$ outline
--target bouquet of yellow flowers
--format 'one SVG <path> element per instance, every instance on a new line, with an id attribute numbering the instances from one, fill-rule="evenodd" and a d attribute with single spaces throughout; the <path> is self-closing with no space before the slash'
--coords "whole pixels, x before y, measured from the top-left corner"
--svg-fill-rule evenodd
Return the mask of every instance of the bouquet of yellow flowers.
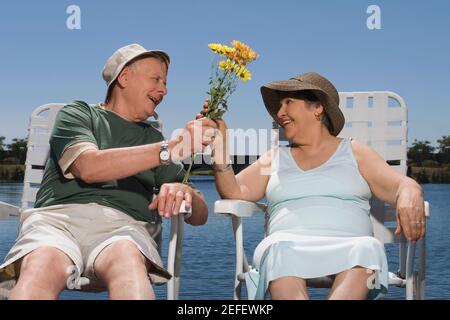
<path id="1" fill-rule="evenodd" d="M 213 120 L 221 119 L 222 115 L 228 110 L 227 100 L 231 94 L 235 91 L 238 81 L 247 81 L 251 79 L 251 74 L 247 67 L 248 64 L 258 58 L 258 54 L 247 45 L 234 39 L 231 43 L 232 48 L 222 44 L 212 43 L 207 46 L 215 53 L 226 59 L 220 61 L 214 67 L 214 72 L 209 82 L 210 88 L 208 93 L 209 97 L 208 109 L 205 116 Z M 182 182 L 187 183 L 189 178 L 190 172 L 196 155 L 192 153 L 190 164 Z"/>

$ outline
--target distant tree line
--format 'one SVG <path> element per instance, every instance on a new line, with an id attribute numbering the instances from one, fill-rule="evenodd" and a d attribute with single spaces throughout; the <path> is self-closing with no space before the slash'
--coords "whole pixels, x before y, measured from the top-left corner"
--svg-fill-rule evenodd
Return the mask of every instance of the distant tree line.
<path id="1" fill-rule="evenodd" d="M 0 162 L 4 164 L 23 164 L 25 163 L 27 147 L 27 139 L 22 139 L 14 138 L 10 144 L 4 144 L 5 137 L 0 136 Z"/>
<path id="2" fill-rule="evenodd" d="M 408 175 L 412 177 L 420 183 L 450 183 L 450 136 L 442 136 L 442 138 L 437 140 L 437 147 L 432 146 L 430 141 L 426 140 L 422 141 L 415 139 L 408 151 Z M 27 149 L 27 139 L 14 138 L 10 144 L 5 144 L 5 137 L 0 136 L 0 180 L 8 180 L 19 181 L 23 180 L 23 172 Z M 207 164 L 201 164 L 196 169 L 207 171 L 211 167 Z M 234 169 L 239 172 L 245 165 Z"/>
<path id="3" fill-rule="evenodd" d="M 25 163 L 27 148 L 27 139 L 20 139 L 16 138 L 12 140 L 11 144 L 4 144 L 5 137 L 0 136 L 0 180 L 7 181 L 22 181 L 24 176 L 24 168 L 23 164 Z"/>
<path id="4" fill-rule="evenodd" d="M 420 183 L 450 183 L 450 136 L 442 136 L 442 138 L 437 140 L 437 147 L 433 147 L 429 140 L 421 141 L 415 139 L 408 151 L 408 175 L 412 177 Z"/>

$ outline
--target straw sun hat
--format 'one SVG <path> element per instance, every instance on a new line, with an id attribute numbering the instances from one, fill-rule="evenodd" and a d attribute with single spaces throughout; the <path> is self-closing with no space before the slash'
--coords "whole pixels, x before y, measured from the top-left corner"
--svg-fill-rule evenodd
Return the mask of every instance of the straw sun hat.
<path id="1" fill-rule="evenodd" d="M 261 92 L 264 103 L 267 110 L 272 117 L 276 120 L 276 115 L 280 107 L 280 101 L 283 96 L 282 93 L 291 92 L 296 92 L 308 90 L 315 94 L 322 104 L 326 113 L 330 120 L 333 128 L 331 133 L 335 136 L 337 136 L 344 126 L 345 121 L 344 116 L 339 107 L 339 95 L 334 85 L 329 80 L 315 72 L 309 72 L 291 79 L 271 82 L 266 84 L 261 87 Z"/>

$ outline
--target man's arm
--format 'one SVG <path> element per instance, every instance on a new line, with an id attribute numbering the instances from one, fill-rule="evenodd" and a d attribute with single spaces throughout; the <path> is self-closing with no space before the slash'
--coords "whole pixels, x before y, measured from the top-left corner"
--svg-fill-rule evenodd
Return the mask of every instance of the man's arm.
<path id="1" fill-rule="evenodd" d="M 70 173 L 75 177 L 80 179 L 87 183 L 93 183 L 121 179 L 131 176 L 143 171 L 160 166 L 159 153 L 161 146 L 161 142 L 151 144 L 132 147 L 118 148 L 102 150 L 88 150 L 80 154 L 75 160 L 69 168 Z M 169 144 L 169 149 L 173 148 L 176 142 L 172 141 Z"/>
<path id="2" fill-rule="evenodd" d="M 160 166 L 159 154 L 161 147 L 161 142 L 151 144 L 132 147 L 117 148 L 101 150 L 88 150 L 80 154 L 69 167 L 69 171 L 76 177 L 88 183 L 94 183 L 125 178 L 146 170 Z M 207 132 L 212 132 L 216 125 L 212 120 L 205 118 L 188 122 L 182 133 L 176 138 L 168 142 L 172 155 L 172 160 L 176 161 L 181 160 L 187 157 L 192 153 L 202 151 L 211 141 L 211 137 L 207 135 Z"/>
<path id="3" fill-rule="evenodd" d="M 63 107 L 58 114 L 55 123 L 50 141 L 51 152 L 55 157 L 65 177 L 69 179 L 77 178 L 82 180 L 87 183 L 94 183 L 120 179 L 157 166 L 159 165 L 159 151 L 161 143 L 157 143 L 132 147 L 119 148 L 100 150 L 95 130 L 99 126 L 95 109 L 81 101 L 76 101 Z"/>

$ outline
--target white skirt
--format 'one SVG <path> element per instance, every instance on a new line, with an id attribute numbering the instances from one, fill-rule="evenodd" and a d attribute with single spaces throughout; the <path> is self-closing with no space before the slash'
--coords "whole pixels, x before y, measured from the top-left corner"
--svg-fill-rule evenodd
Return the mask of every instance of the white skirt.
<path id="1" fill-rule="evenodd" d="M 264 299 L 270 281 L 287 276 L 293 276 L 305 279 L 312 279 L 336 274 L 360 265 L 374 272 L 374 277 L 368 279 L 374 280 L 369 284 L 369 297 L 373 298 L 377 295 L 386 293 L 388 286 L 388 271 L 387 260 L 383 244 L 372 236 L 361 236 L 351 237 L 329 236 L 301 235 L 290 232 L 278 231 L 265 238 L 256 248 L 253 259 L 253 269 L 246 276 L 249 299 Z"/>

